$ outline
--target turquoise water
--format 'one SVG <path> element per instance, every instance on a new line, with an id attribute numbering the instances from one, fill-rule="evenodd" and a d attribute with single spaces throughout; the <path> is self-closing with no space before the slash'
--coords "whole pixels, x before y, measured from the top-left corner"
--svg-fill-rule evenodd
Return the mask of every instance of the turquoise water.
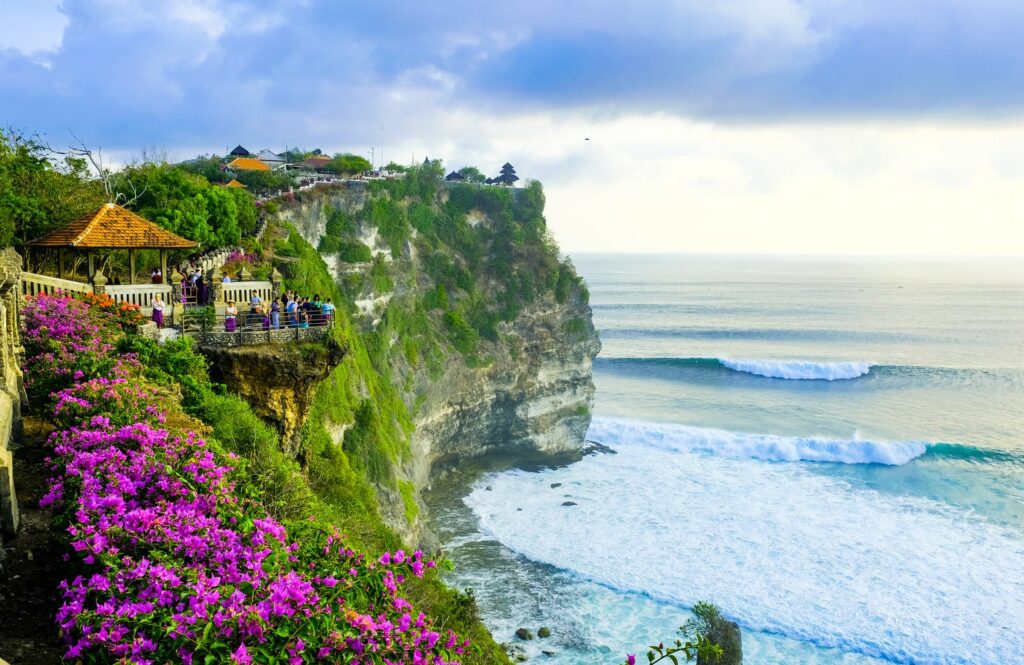
<path id="1" fill-rule="evenodd" d="M 501 472 L 478 479 L 467 495 L 440 497 L 434 507 L 437 527 L 457 568 L 453 583 L 475 588 L 485 619 L 499 639 L 509 640 L 516 627 L 550 625 L 554 637 L 527 643 L 530 654 L 554 663 L 615 662 L 653 641 L 669 638 L 695 601 L 710 600 L 744 627 L 745 663 L 1024 663 L 1024 266 L 1021 262 L 582 256 L 575 260 L 587 282 L 604 349 L 595 363 L 596 406 L 590 437 L 615 449 L 563 468 Z"/>

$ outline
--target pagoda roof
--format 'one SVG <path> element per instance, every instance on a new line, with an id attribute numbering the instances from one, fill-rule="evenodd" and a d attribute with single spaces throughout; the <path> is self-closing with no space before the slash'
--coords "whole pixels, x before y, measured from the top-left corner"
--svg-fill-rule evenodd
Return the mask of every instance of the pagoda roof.
<path id="1" fill-rule="evenodd" d="M 40 247 L 86 249 L 185 249 L 198 247 L 197 243 L 179 236 L 119 205 L 108 203 L 98 209 L 39 239 L 29 242 L 29 246 Z"/>
<path id="2" fill-rule="evenodd" d="M 270 171 L 271 167 L 265 163 L 257 159 L 251 158 L 240 157 L 235 159 L 227 165 L 227 168 L 234 169 L 260 171 Z"/>
<path id="3" fill-rule="evenodd" d="M 445 178 L 448 181 L 461 181 L 466 178 L 462 174 L 455 171 L 450 172 Z"/>
<path id="4" fill-rule="evenodd" d="M 238 188 L 247 188 L 247 186 L 240 182 L 236 179 L 231 179 L 228 183 L 224 184 L 225 187 Z"/>
<path id="5" fill-rule="evenodd" d="M 235 149 L 232 150 L 229 154 L 233 156 L 248 157 L 251 153 L 239 144 Z"/>

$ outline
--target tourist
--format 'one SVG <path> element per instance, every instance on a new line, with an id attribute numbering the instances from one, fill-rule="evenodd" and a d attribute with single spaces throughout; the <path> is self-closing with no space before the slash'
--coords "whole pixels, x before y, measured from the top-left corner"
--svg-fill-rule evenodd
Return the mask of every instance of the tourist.
<path id="1" fill-rule="evenodd" d="M 251 291 L 251 295 L 249 303 L 250 307 L 247 319 L 247 325 L 254 325 L 259 319 L 259 315 L 262 308 L 262 300 L 255 289 Z"/>
<path id="2" fill-rule="evenodd" d="M 332 298 L 327 298 L 322 307 L 322 312 L 324 324 L 329 326 L 333 320 L 335 309 L 336 309 L 332 302 Z"/>
<path id="3" fill-rule="evenodd" d="M 288 327 L 295 327 L 297 324 L 297 304 L 296 300 L 292 299 L 285 305 L 286 320 Z"/>
<path id="4" fill-rule="evenodd" d="M 151 282 L 154 284 L 162 284 L 162 274 L 160 268 L 154 268 L 151 274 Z"/>
<path id="5" fill-rule="evenodd" d="M 234 332 L 236 329 L 236 319 L 239 314 L 234 301 L 229 301 L 225 313 L 225 330 L 228 332 Z"/>
<path id="6" fill-rule="evenodd" d="M 300 328 L 310 328 L 310 320 L 309 322 L 310 317 L 308 312 L 302 314 L 301 322 L 299 325 Z"/>
<path id="7" fill-rule="evenodd" d="M 281 299 L 279 297 L 275 297 L 271 305 L 270 314 L 270 324 L 272 328 L 276 330 L 280 328 Z"/>
<path id="8" fill-rule="evenodd" d="M 270 312 L 268 308 L 261 306 L 258 311 L 262 316 L 262 326 L 263 330 L 270 330 L 271 325 L 271 321 Z"/>
<path id="9" fill-rule="evenodd" d="M 204 305 L 208 304 L 209 298 L 209 287 L 201 273 L 197 281 L 198 300 L 199 304 Z"/>
<path id="10" fill-rule="evenodd" d="M 156 294 L 154 297 L 152 304 L 152 319 L 158 328 L 162 328 L 164 324 L 163 314 L 164 304 L 160 295 Z"/>
<path id="11" fill-rule="evenodd" d="M 320 294 L 315 294 L 309 309 L 311 324 L 315 326 L 321 325 L 323 321 L 322 312 L 322 303 L 320 298 Z"/>
<path id="12" fill-rule="evenodd" d="M 222 279 L 222 283 L 225 284 L 231 283 L 231 279 L 229 274 L 225 273 Z"/>

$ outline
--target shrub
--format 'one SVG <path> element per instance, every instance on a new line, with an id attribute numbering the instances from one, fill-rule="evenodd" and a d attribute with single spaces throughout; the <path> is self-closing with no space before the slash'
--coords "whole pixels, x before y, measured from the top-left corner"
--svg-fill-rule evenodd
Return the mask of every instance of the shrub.
<path id="1" fill-rule="evenodd" d="M 299 662 L 327 659 L 364 663 L 413 662 L 440 664 L 454 662 L 468 644 L 450 631 L 440 632 L 399 593 L 405 580 L 420 578 L 433 563 L 400 550 L 370 557 L 357 553 L 337 531 L 311 518 L 285 526 L 272 517 L 248 474 L 249 466 L 217 443 L 159 427 L 164 407 L 154 390 L 138 381 L 144 370 L 137 362 L 129 363 L 133 378 L 76 372 L 71 385 L 56 394 L 55 423 L 63 428 L 52 436 L 51 477 L 42 505 L 52 508 L 67 531 L 76 576 L 60 583 L 64 602 L 56 614 L 69 661 L 142 663 Z M 47 353 L 58 340 L 69 345 L 96 341 L 94 370 L 126 365 L 114 350 L 120 330 L 111 312 L 93 312 L 82 302 L 56 296 L 43 304 L 29 303 L 25 321 L 47 321 L 46 331 L 24 331 L 36 358 Z M 273 433 L 235 398 L 216 396 L 205 383 L 192 376 L 199 410 L 208 409 L 220 437 L 251 453 L 277 446 Z M 184 359 L 188 345 L 163 353 L 144 344 L 126 344 L 164 365 L 152 371 L 159 377 L 174 363 L 193 370 L 198 364 Z M 32 382 L 51 367 L 31 361 L 26 369 Z"/>

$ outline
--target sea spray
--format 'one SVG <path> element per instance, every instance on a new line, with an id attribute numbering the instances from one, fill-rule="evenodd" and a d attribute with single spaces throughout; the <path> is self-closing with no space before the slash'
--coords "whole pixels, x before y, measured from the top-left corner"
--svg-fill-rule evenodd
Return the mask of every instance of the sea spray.
<path id="1" fill-rule="evenodd" d="M 735 371 L 744 372 L 770 378 L 797 380 L 825 380 L 829 381 L 854 379 L 869 373 L 873 364 L 865 362 L 819 362 L 796 360 L 739 360 L 722 358 L 718 361 L 724 366 Z"/>
<path id="2" fill-rule="evenodd" d="M 546 563 L 623 593 L 639 593 L 658 603 L 685 607 L 699 600 L 711 600 L 746 628 L 778 634 L 823 647 L 833 647 L 905 663 L 975 663 L 993 665 L 1014 662 L 1024 650 L 1024 542 L 1019 531 L 994 525 L 974 513 L 925 498 L 869 490 L 801 464 L 768 464 L 759 460 L 708 455 L 649 440 L 638 444 L 633 433 L 659 431 L 658 426 L 613 431 L 600 419 L 601 433 L 620 454 L 591 456 L 574 465 L 538 473 L 515 471 L 485 477 L 464 501 L 476 514 L 482 531 L 531 560 Z"/>
<path id="3" fill-rule="evenodd" d="M 711 428 L 705 428 L 666 423 L 654 423 L 608 418 L 594 418 L 588 433 L 588 439 L 610 445 L 650 446 L 678 452 L 701 453 L 725 457 L 794 462 L 801 461 L 852 464 L 870 464 L 903 465 L 927 452 L 928 443 L 911 441 L 894 442 L 853 439 L 843 440 L 820 437 L 802 437 L 740 433 Z"/>

